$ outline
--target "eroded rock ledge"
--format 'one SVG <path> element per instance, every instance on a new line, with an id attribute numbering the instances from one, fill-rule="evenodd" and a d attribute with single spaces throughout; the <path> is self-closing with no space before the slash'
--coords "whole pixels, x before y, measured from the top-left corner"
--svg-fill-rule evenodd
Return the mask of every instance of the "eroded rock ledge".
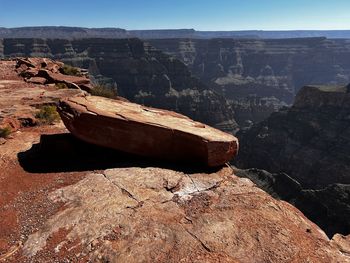
<path id="1" fill-rule="evenodd" d="M 255 186 L 247 179 L 241 179 L 235 176 L 229 167 L 212 174 L 187 174 L 159 168 L 132 168 L 108 169 L 101 173 L 92 173 L 76 184 L 59 189 L 51 193 L 48 198 L 55 202 L 65 202 L 64 209 L 56 214 L 37 232 L 31 235 L 25 243 L 23 250 L 26 256 L 34 259 L 36 254 L 45 247 L 50 237 L 63 230 L 66 234 L 64 238 L 55 243 L 55 253 L 71 249 L 75 246 L 81 246 L 82 250 L 75 257 L 80 258 L 88 258 L 93 261 L 123 262 L 127 260 L 133 262 L 145 261 L 150 262 L 240 262 L 300 262 L 307 259 L 311 262 L 345 262 L 349 259 L 336 248 L 336 244 L 331 245 L 325 234 L 315 225 L 305 218 L 297 209 L 282 201 L 277 201 Z"/>
<path id="2" fill-rule="evenodd" d="M 66 138 L 62 123 L 32 127 L 22 126 L 11 134 L 6 143 L 0 145 L 0 262 L 165 262 L 328 262 L 349 262 L 349 238 L 337 234 L 331 242 L 320 228 L 308 220 L 294 207 L 282 201 L 278 201 L 257 187 L 249 180 L 236 177 L 229 167 L 211 172 L 203 171 L 189 172 L 176 168 L 180 171 L 152 167 L 150 162 L 142 168 L 116 162 L 112 169 L 85 167 L 75 170 L 66 164 L 73 163 L 102 162 L 106 157 L 106 151 L 85 159 L 78 154 L 83 151 L 87 155 L 97 149 L 81 142 L 72 146 L 72 140 Z M 63 97 L 83 96 L 82 90 L 58 89 L 54 87 L 26 82 L 15 71 L 15 61 L 2 61 L 0 69 L 0 122 L 10 118 L 18 120 L 26 114 L 33 117 L 37 105 L 50 104 Z M 60 169 L 27 170 L 22 159 L 28 160 L 31 165 L 38 163 L 44 168 L 59 159 Z M 53 140 L 46 144 L 42 143 L 44 134 Z"/>

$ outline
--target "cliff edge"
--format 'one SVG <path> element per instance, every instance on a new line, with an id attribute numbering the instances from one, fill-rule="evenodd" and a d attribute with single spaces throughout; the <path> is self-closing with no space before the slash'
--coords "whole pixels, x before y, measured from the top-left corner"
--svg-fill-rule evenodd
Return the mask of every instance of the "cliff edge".
<path id="1" fill-rule="evenodd" d="M 157 262 L 290 262 L 349 262 L 348 238 L 338 235 L 331 242 L 320 228 L 310 221 L 298 210 L 288 203 L 276 200 L 253 184 L 250 180 L 237 177 L 231 167 L 224 167 L 213 170 L 206 170 L 200 167 L 153 161 L 84 143 L 71 136 L 58 119 L 49 123 L 39 122 L 29 126 L 22 125 L 7 135 L 0 145 L 1 158 L 0 195 L 0 262 L 51 262 L 72 261 L 109 262 L 125 261 L 134 262 L 146 261 Z M 29 84 L 19 77 L 13 61 L 0 61 L 0 116 L 3 120 L 13 114 L 16 121 L 25 113 L 36 115 L 42 105 L 54 105 L 61 96 L 81 96 L 81 90 L 61 89 L 43 84 Z M 23 107 L 27 110 L 11 111 Z M 11 100 L 12 108 L 7 102 Z"/>
<path id="2" fill-rule="evenodd" d="M 299 92 L 292 107 L 284 109 L 271 115 L 268 119 L 255 125 L 250 129 L 239 133 L 241 148 L 236 165 L 241 168 L 257 168 L 265 170 L 271 173 L 249 171 L 245 174 L 271 193 L 277 193 L 281 198 L 294 204 L 310 218 L 320 226 L 331 236 L 338 232 L 345 234 L 350 233 L 350 103 L 349 86 L 305 86 Z M 281 189 L 294 189 L 289 195 L 280 196 Z"/>

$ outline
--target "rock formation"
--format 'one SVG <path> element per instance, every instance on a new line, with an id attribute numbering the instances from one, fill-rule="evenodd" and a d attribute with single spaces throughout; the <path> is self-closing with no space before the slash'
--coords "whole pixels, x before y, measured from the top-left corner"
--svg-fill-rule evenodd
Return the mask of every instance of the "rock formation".
<path id="1" fill-rule="evenodd" d="M 285 200 L 299 208 L 308 218 L 315 222 L 331 237 L 336 233 L 341 233 L 346 234 L 350 233 L 350 212 L 349 208 L 350 198 L 350 184 L 332 184 L 322 189 L 317 190 L 309 189 L 303 189 L 299 182 L 282 172 L 272 174 L 264 170 L 260 170 L 255 168 L 250 169 L 241 170 L 239 169 L 235 170 L 235 174 L 240 177 L 248 178 L 254 182 L 255 184 L 275 198 Z"/>
<path id="2" fill-rule="evenodd" d="M 129 37 L 126 30 L 118 28 L 91 28 L 71 27 L 57 26 L 59 27 L 51 26 L 47 26 L 43 27 L 33 27 L 7 28 L 0 28 L 0 38 L 42 38 L 63 39 L 86 38 L 92 37 L 99 38 L 125 38 Z"/>
<path id="3" fill-rule="evenodd" d="M 223 96 L 218 94 L 191 75 L 186 66 L 180 61 L 167 55 L 137 39 L 98 39 L 70 40 L 18 39 L 3 39 L 4 57 L 18 56 L 27 57 L 36 56 L 54 58 L 77 67 L 88 69 L 92 76 L 92 80 L 98 83 L 112 87 L 117 86 L 118 94 L 131 101 L 149 106 L 175 111 L 196 120 L 229 132 L 236 132 L 238 127 L 234 119 L 232 109 Z"/>
<path id="4" fill-rule="evenodd" d="M 191 162 L 212 167 L 222 166 L 236 155 L 238 150 L 238 140 L 233 136 L 198 122 L 192 120 L 185 116 L 174 112 L 153 108 L 146 107 L 141 105 L 120 100 L 115 100 L 101 97 L 90 96 L 64 99 L 60 101 L 58 110 L 63 121 L 69 131 L 82 140 L 101 146 L 113 148 L 125 152 L 162 159 Z"/>
<path id="5" fill-rule="evenodd" d="M 310 84 L 344 84 L 349 82 L 350 68 L 350 46 L 348 40 L 317 38 L 260 40 L 256 39 L 152 39 L 145 42 L 134 39 L 123 39 L 45 40 L 44 39 L 8 39 L 0 40 L 0 57 L 21 56 L 38 56 L 54 58 L 75 66 L 88 69 L 95 81 L 118 87 L 119 94 L 135 102 L 179 112 L 197 120 L 227 131 L 237 130 L 236 120 L 241 128 L 245 128 L 268 117 L 273 112 L 292 103 L 300 87 Z M 167 52 L 172 58 L 159 51 Z M 179 60 L 189 68 L 189 72 Z M 151 47 L 156 47 L 158 51 Z"/>
<path id="6" fill-rule="evenodd" d="M 24 244 L 23 251 L 24 255 L 30 258 L 40 258 L 40 253 L 49 244 L 56 249 L 56 255 L 67 253 L 75 245 L 81 247 L 79 254 L 70 257 L 88 260 L 118 262 L 131 257 L 133 262 L 147 261 L 160 262 L 269 262 L 301 261 L 307 258 L 311 262 L 345 262 L 349 259 L 333 248 L 323 233 L 313 224 L 303 217 L 301 213 L 288 204 L 274 200 L 245 179 L 239 179 L 233 175 L 228 168 L 212 174 L 188 174 L 155 168 L 125 168 L 107 170 L 102 173 L 91 173 L 77 183 L 52 192 L 49 196 L 50 202 L 65 202 L 65 209 L 53 215 L 40 230 L 30 235 Z M 58 235 L 60 229 L 67 229 L 62 233 L 63 238 L 50 238 Z"/>
<path id="7" fill-rule="evenodd" d="M 60 122 L 50 125 L 22 126 L 11 134 L 0 147 L 0 262 L 113 262 L 120 261 L 141 262 L 287 262 L 349 262 L 349 237 L 336 234 L 331 241 L 319 227 L 310 221 L 299 211 L 288 203 L 276 200 L 253 184 L 250 180 L 237 177 L 230 166 L 210 171 L 199 167 L 181 166 L 172 167 L 165 163 L 158 163 L 85 143 L 72 137 Z M 76 89 L 58 89 L 52 86 L 25 82 L 15 69 L 16 61 L 0 61 L 0 117 L 17 119 L 36 111 L 38 106 L 53 103 L 63 97 L 83 96 L 84 92 Z"/>
<path id="8" fill-rule="evenodd" d="M 344 84 L 349 82 L 350 68 L 350 46 L 348 40 L 340 40 L 320 38 L 304 38 L 300 39 L 256 40 L 248 39 L 212 39 L 208 40 L 190 39 L 176 39 L 146 40 L 157 48 L 181 60 L 188 66 L 192 73 L 202 81 L 222 94 L 231 101 L 235 112 L 235 118 L 241 127 L 249 126 L 245 121 L 257 122 L 261 121 L 280 108 L 292 104 L 295 95 L 302 86 L 310 84 Z"/>
<path id="9" fill-rule="evenodd" d="M 69 88 L 77 89 L 81 89 L 87 91 L 91 91 L 92 87 L 90 80 L 87 76 L 83 76 L 83 74 L 80 70 L 76 69 L 78 71 L 73 75 L 65 74 L 64 69 L 65 65 L 61 62 L 57 62 L 46 58 L 26 58 L 24 59 L 17 59 L 16 68 L 20 75 L 24 77 L 27 82 L 35 83 L 40 84 L 57 84 L 61 83 L 65 85 Z"/>
<path id="10" fill-rule="evenodd" d="M 330 236 L 337 232 L 348 234 L 350 230 L 350 193 L 349 189 L 350 179 L 350 127 L 349 123 L 350 97 L 347 87 L 341 86 L 306 86 L 300 90 L 295 100 L 293 107 L 285 109 L 271 115 L 267 120 L 255 125 L 251 129 L 238 133 L 241 145 L 241 150 L 237 160 L 238 167 L 243 168 L 253 167 L 263 169 L 279 175 L 270 175 L 274 178 L 281 178 L 278 173 L 282 172 L 287 173 L 290 179 L 297 180 L 296 184 L 289 180 L 285 180 L 277 186 L 273 192 L 281 192 L 280 187 L 288 188 L 293 185 L 289 190 L 294 189 L 290 196 L 279 196 L 293 203 L 315 222 L 322 226 Z M 265 175 L 261 174 L 265 179 L 261 179 L 256 176 L 254 181 L 262 181 L 262 185 L 271 185 L 271 179 L 266 179 Z"/>
<path id="11" fill-rule="evenodd" d="M 9 128 L 11 132 L 15 132 L 22 127 L 33 126 L 37 124 L 36 114 L 39 110 L 41 106 L 48 105 L 53 105 L 63 98 L 68 97 L 82 96 L 85 93 L 79 89 L 59 89 L 53 84 L 47 84 L 50 82 L 45 78 L 42 84 L 33 80 L 33 77 L 26 79 L 22 73 L 32 71 L 34 75 L 38 72 L 40 68 L 37 64 L 30 66 L 25 65 L 25 63 L 32 63 L 35 61 L 42 61 L 42 59 L 32 60 L 34 59 L 27 60 L 17 59 L 19 60 L 0 61 L 0 129 Z M 52 70 L 54 68 L 58 69 L 62 64 L 48 60 L 44 60 L 51 66 L 47 66 Z"/>
<path id="12" fill-rule="evenodd" d="M 320 86 L 305 86 L 298 94 L 292 107 L 273 114 L 266 120 L 254 126 L 248 131 L 239 133 L 244 148 L 240 153 L 238 164 L 242 167 L 248 168 L 252 167 L 264 169 L 271 172 L 283 171 L 300 182 L 304 187 L 321 188 L 333 183 L 350 184 L 350 129 L 349 125 L 350 93 L 346 93 L 346 87 Z"/>

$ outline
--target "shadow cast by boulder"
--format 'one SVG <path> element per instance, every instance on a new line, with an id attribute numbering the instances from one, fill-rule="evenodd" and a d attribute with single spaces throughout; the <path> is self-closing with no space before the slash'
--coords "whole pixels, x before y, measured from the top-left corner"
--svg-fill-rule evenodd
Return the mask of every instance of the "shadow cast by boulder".
<path id="1" fill-rule="evenodd" d="M 18 154 L 18 161 L 25 171 L 32 173 L 49 173 L 64 172 L 101 170 L 113 168 L 134 167 L 159 167 L 187 173 L 208 173 L 217 171 L 218 168 L 209 168 L 197 165 L 190 162 L 186 163 L 177 163 L 168 161 L 158 160 L 126 153 L 107 148 L 101 147 L 87 143 L 76 138 L 69 133 L 61 133 L 63 134 L 42 135 L 38 144 L 34 144 L 31 149 Z"/>

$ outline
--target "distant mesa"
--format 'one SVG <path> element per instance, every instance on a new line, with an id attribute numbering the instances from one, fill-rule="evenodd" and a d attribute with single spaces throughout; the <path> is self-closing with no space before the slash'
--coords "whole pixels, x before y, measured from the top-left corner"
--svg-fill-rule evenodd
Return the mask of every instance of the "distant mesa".
<path id="1" fill-rule="evenodd" d="M 67 39 L 90 38 L 130 38 L 135 37 L 143 39 L 156 39 L 179 38 L 194 38 L 199 39 L 222 38 L 244 38 L 255 39 L 259 38 L 264 39 L 301 38 L 319 37 L 336 38 L 350 38 L 350 30 L 300 30 L 278 31 L 251 30 L 231 31 L 199 31 L 192 29 L 168 29 L 134 30 L 127 30 L 119 28 L 92 28 L 76 27 L 54 26 L 40 26 L 36 27 L 28 27 L 8 28 L 0 27 L 0 38 L 51 38 L 55 39 L 60 38 Z"/>

